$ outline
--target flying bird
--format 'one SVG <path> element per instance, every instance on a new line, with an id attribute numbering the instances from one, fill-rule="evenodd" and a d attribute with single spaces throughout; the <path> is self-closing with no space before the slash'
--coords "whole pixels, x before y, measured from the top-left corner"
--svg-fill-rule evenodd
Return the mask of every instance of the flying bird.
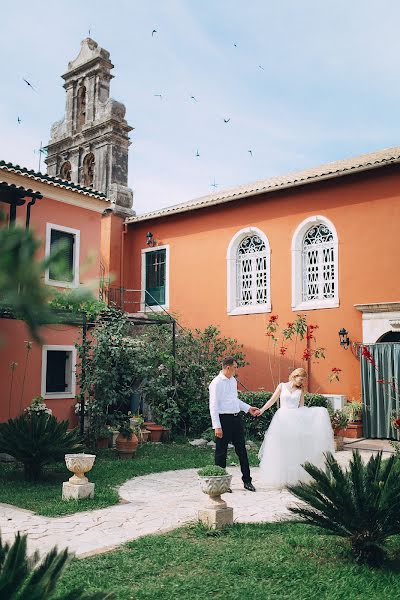
<path id="1" fill-rule="evenodd" d="M 236 43 L 232 44 L 235 46 L 233 47 L 237 47 L 237 44 Z"/>
<path id="2" fill-rule="evenodd" d="M 252 150 L 248 150 L 248 154 L 249 153 L 252 158 L 253 156 Z"/>
<path id="3" fill-rule="evenodd" d="M 160 94 L 154 94 L 155 97 L 159 97 L 162 101 L 163 96 Z"/>
<path id="4" fill-rule="evenodd" d="M 215 177 L 213 183 L 210 184 L 211 187 L 214 187 L 215 190 L 217 188 L 219 184 L 218 185 L 215 181 Z"/>
<path id="5" fill-rule="evenodd" d="M 230 118 L 226 119 L 224 117 L 224 123 L 228 123 L 230 120 Z"/>
<path id="6" fill-rule="evenodd" d="M 154 29 L 152 32 L 151 36 L 152 34 L 152 38 L 156 32 L 157 34 L 157 30 Z"/>
<path id="7" fill-rule="evenodd" d="M 262 65 L 258 65 L 261 70 L 265 70 L 263 66 Z"/>
<path id="8" fill-rule="evenodd" d="M 19 116 L 18 115 L 17 120 L 18 124 L 22 123 L 21 122 L 21 120 Z"/>
<path id="9" fill-rule="evenodd" d="M 197 157 L 201 156 L 200 155 L 198 150 L 197 149 L 196 156 Z"/>
<path id="10" fill-rule="evenodd" d="M 32 88 L 33 91 L 37 91 L 36 90 L 30 82 L 23 78 L 23 80 L 28 86 Z"/>
<path id="11" fill-rule="evenodd" d="M 190 99 L 192 99 L 197 102 L 197 99 L 193 96 L 191 96 Z"/>

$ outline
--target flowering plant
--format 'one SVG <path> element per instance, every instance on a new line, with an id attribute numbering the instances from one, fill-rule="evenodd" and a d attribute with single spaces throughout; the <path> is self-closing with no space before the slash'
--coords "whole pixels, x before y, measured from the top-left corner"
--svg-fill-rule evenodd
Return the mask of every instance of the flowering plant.
<path id="1" fill-rule="evenodd" d="M 78 402 L 74 405 L 74 412 L 76 415 L 80 415 L 81 413 L 81 404 L 82 403 Z M 89 403 L 87 402 L 85 402 L 84 407 L 84 414 L 85 416 L 88 415 L 89 411 Z"/>
<path id="2" fill-rule="evenodd" d="M 346 428 L 348 424 L 349 419 L 345 412 L 341 410 L 337 409 L 338 410 L 333 411 L 331 415 L 330 416 L 331 424 L 334 431 L 335 431 Z"/>
<path id="3" fill-rule="evenodd" d="M 24 411 L 31 415 L 45 413 L 50 415 L 52 414 L 52 410 L 47 407 L 42 396 L 38 396 L 34 398 L 33 398 L 30 405 Z"/>
<path id="4" fill-rule="evenodd" d="M 298 349 L 301 353 L 300 359 L 305 362 L 309 362 L 313 359 L 318 359 L 325 358 L 325 348 L 317 345 L 316 338 L 316 331 L 320 327 L 317 325 L 307 324 L 307 314 L 297 314 L 296 319 L 292 322 L 287 322 L 286 327 L 280 327 L 278 315 L 270 315 L 266 328 L 266 335 L 268 339 L 269 353 L 268 351 L 269 368 L 271 375 L 273 386 L 277 383 L 274 376 L 278 370 L 278 382 L 281 381 L 281 363 L 283 355 L 291 364 L 291 369 L 295 369 Z M 342 370 L 335 367 L 328 377 L 329 381 L 339 381 L 339 375 Z M 300 347 L 300 343 L 305 341 L 305 347 Z"/>
<path id="5" fill-rule="evenodd" d="M 343 410 L 348 417 L 350 421 L 356 421 L 361 419 L 362 418 L 363 408 L 363 404 L 359 401 L 353 399 L 353 400 L 349 402 L 344 406 Z"/>

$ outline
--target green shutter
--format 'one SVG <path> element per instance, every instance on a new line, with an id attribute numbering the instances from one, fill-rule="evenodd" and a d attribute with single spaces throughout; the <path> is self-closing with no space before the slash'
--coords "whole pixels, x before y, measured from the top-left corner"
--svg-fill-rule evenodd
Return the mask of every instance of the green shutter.
<path id="1" fill-rule="evenodd" d="M 56 256 L 58 257 L 54 264 L 51 265 L 49 269 L 49 279 L 54 281 L 67 282 L 72 282 L 74 278 L 74 255 L 75 235 L 67 232 L 51 229 L 50 246 L 50 256 Z"/>
<path id="2" fill-rule="evenodd" d="M 147 252 L 146 255 L 146 305 L 153 306 L 158 304 L 162 305 L 165 304 L 166 269 L 166 250 L 164 249 Z"/>

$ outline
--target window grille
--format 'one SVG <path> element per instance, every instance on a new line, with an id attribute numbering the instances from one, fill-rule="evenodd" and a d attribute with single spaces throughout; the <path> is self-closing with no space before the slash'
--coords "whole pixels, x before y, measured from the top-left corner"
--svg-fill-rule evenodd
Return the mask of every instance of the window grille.
<path id="1" fill-rule="evenodd" d="M 333 299 L 335 296 L 335 270 L 334 241 L 333 234 L 326 225 L 320 224 L 309 229 L 304 237 L 302 247 L 302 298 L 303 302 L 316 300 Z"/>
<path id="2" fill-rule="evenodd" d="M 268 299 L 267 251 L 264 241 L 256 235 L 252 235 L 243 239 L 238 248 L 236 264 L 237 268 L 237 307 L 243 306 L 266 304 Z"/>

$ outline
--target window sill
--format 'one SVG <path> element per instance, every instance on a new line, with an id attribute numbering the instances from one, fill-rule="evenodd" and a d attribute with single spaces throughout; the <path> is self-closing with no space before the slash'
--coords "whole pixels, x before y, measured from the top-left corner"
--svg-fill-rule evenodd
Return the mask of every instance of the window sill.
<path id="1" fill-rule="evenodd" d="M 141 312 L 147 313 L 147 314 L 155 312 L 161 312 L 168 311 L 169 307 L 168 306 L 164 304 L 165 305 L 161 305 L 147 306 L 141 305 Z"/>
<path id="2" fill-rule="evenodd" d="M 296 305 L 292 306 L 292 311 L 307 310 L 315 310 L 324 309 L 339 308 L 339 300 L 332 300 L 330 301 L 318 301 L 302 302 Z"/>
<path id="3" fill-rule="evenodd" d="M 59 287 L 73 289 L 79 287 L 79 283 L 77 282 L 68 282 L 54 281 L 49 279 L 45 279 L 45 284 L 53 287 Z"/>
<path id="4" fill-rule="evenodd" d="M 57 399 L 74 399 L 74 393 L 70 391 L 71 392 L 57 393 L 47 393 L 43 395 L 44 400 Z"/>
<path id="5" fill-rule="evenodd" d="M 258 314 L 271 312 L 271 305 L 253 305 L 238 307 L 232 310 L 228 311 L 228 316 Z"/>

